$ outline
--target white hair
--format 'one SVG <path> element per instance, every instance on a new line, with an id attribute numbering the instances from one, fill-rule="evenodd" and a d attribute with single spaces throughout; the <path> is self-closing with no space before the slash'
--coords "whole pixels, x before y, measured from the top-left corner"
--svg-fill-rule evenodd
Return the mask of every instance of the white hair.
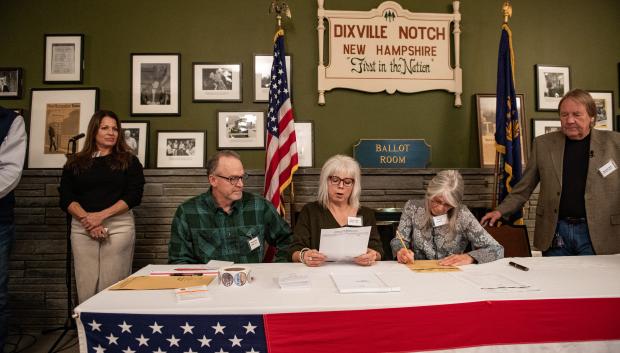
<path id="1" fill-rule="evenodd" d="M 427 188 L 425 197 L 426 207 L 424 218 L 427 227 L 432 227 L 431 218 L 432 220 L 432 215 L 430 212 L 430 200 L 440 195 L 444 200 L 444 202 L 449 203 L 452 207 L 447 213 L 448 218 L 449 232 L 452 236 L 455 234 L 456 226 L 456 215 L 461 205 L 464 192 L 464 183 L 461 174 L 455 170 L 445 170 L 439 172 L 430 182 Z"/>
<path id="2" fill-rule="evenodd" d="M 328 185 L 330 176 L 337 174 L 354 179 L 354 182 L 352 186 L 352 191 L 348 201 L 348 204 L 357 209 L 360 205 L 361 185 L 361 171 L 358 162 L 349 156 L 341 155 L 335 155 L 328 159 L 323 166 L 321 171 L 317 199 L 318 201 L 323 207 L 327 208 L 329 204 Z"/>

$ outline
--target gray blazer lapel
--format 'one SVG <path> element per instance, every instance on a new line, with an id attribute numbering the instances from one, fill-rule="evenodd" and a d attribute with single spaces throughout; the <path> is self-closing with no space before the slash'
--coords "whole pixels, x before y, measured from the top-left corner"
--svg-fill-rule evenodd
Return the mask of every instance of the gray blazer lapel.
<path id="1" fill-rule="evenodd" d="M 562 179 L 563 157 L 565 136 L 562 132 L 554 133 L 554 138 L 550 140 L 551 144 L 549 147 L 549 151 L 551 158 L 555 175 L 561 186 L 562 184 Z"/>

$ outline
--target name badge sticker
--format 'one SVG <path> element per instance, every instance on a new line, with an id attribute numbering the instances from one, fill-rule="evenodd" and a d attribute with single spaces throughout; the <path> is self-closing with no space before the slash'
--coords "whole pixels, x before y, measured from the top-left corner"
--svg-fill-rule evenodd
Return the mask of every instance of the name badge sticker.
<path id="1" fill-rule="evenodd" d="M 433 227 L 437 227 L 442 226 L 448 223 L 448 219 L 447 214 L 445 214 L 438 216 L 434 216 L 432 219 Z"/>
<path id="2" fill-rule="evenodd" d="M 259 237 L 255 237 L 251 239 L 248 242 L 249 245 L 251 250 L 253 250 L 259 247 L 260 246 L 260 242 L 258 238 Z"/>
<path id="3" fill-rule="evenodd" d="M 609 160 L 606 164 L 599 168 L 599 172 L 604 178 L 606 177 L 617 170 L 618 168 L 616 164 L 613 160 Z"/>
<path id="4" fill-rule="evenodd" d="M 348 217 L 348 221 L 347 222 L 348 226 L 355 226 L 359 227 L 363 226 L 363 224 L 362 217 Z"/>

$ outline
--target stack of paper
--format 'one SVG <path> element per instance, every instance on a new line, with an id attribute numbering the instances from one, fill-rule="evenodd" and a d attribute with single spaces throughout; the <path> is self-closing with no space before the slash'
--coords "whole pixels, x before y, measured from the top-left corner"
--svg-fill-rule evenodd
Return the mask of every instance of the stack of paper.
<path id="1" fill-rule="evenodd" d="M 501 293 L 512 292 L 538 291 L 541 290 L 528 284 L 520 283 L 509 278 L 503 275 L 498 274 L 484 273 L 469 272 L 460 274 L 457 277 L 466 281 L 478 288 L 484 291 L 489 292 Z"/>
<path id="2" fill-rule="evenodd" d="M 331 276 L 337 288 L 340 293 L 362 293 L 385 292 L 399 292 L 401 287 L 389 285 L 378 273 L 365 271 L 353 272 L 331 273 Z"/>
<path id="3" fill-rule="evenodd" d="M 291 274 L 283 274 L 278 277 L 278 283 L 281 289 L 305 289 L 310 288 L 310 281 L 307 274 L 289 273 Z"/>

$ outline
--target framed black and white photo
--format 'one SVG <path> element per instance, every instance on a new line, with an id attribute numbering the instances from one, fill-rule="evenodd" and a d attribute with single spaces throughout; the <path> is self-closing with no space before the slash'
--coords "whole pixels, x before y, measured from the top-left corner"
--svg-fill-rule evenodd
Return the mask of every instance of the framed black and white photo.
<path id="1" fill-rule="evenodd" d="M 595 102 L 597 114 L 596 116 L 594 128 L 600 130 L 608 130 L 613 131 L 614 103 L 613 95 L 613 91 L 588 91 L 594 100 Z"/>
<path id="2" fill-rule="evenodd" d="M 265 147 L 265 113 L 262 111 L 218 111 L 217 124 L 218 132 L 217 149 L 260 149 Z"/>
<path id="3" fill-rule="evenodd" d="M 69 140 L 74 136 L 86 132 L 90 119 L 98 108 L 98 88 L 79 88 L 69 89 L 32 89 L 31 94 L 30 126 L 28 160 L 28 168 L 62 168 L 66 161 L 65 153 L 69 153 Z M 85 139 L 79 139 L 76 151 L 80 151 L 83 146 Z"/>
<path id="4" fill-rule="evenodd" d="M 273 60 L 273 55 L 264 55 L 254 54 L 254 102 L 269 102 L 269 87 L 271 79 L 271 71 Z M 286 66 L 289 95 L 291 91 L 291 79 L 292 75 L 291 70 L 291 56 L 286 54 Z"/>
<path id="5" fill-rule="evenodd" d="M 157 131 L 157 157 L 156 168 L 205 168 L 206 144 L 206 131 Z"/>
<path id="6" fill-rule="evenodd" d="M 6 67 L 0 67 L 0 99 L 19 99 L 22 97 L 23 85 L 23 74 L 22 68 Z"/>
<path id="7" fill-rule="evenodd" d="M 537 137 L 548 133 L 561 130 L 561 123 L 559 119 L 532 119 L 532 140 Z"/>
<path id="8" fill-rule="evenodd" d="M 536 85 L 537 105 L 536 109 L 539 111 L 558 111 L 558 105 L 562 97 L 571 89 L 570 82 L 570 66 L 535 65 L 536 79 Z"/>
<path id="9" fill-rule="evenodd" d="M 131 54 L 131 115 L 137 116 L 152 115 L 180 116 L 180 54 Z"/>
<path id="10" fill-rule="evenodd" d="M 296 135 L 297 147 L 298 159 L 299 167 L 313 167 L 314 163 L 314 142 L 313 121 L 295 121 L 295 131 Z"/>
<path id="11" fill-rule="evenodd" d="M 84 34 L 45 34 L 44 83 L 83 83 L 84 44 Z"/>
<path id="12" fill-rule="evenodd" d="M 495 167 L 495 153 L 496 109 L 496 94 L 476 94 L 478 125 L 479 139 L 480 167 L 485 168 Z M 526 129 L 524 122 L 526 121 L 524 110 L 524 94 L 517 94 L 517 109 L 519 116 L 520 133 L 522 164 L 525 165 L 526 159 L 526 153 L 527 149 L 525 136 L 527 136 Z"/>
<path id="13" fill-rule="evenodd" d="M 144 168 L 146 168 L 148 146 L 149 128 L 149 121 L 133 121 L 129 122 L 123 121 L 121 124 L 122 130 L 121 137 L 124 138 L 126 143 L 134 155 L 137 156 Z"/>
<path id="14" fill-rule="evenodd" d="M 215 102 L 219 101 L 242 102 L 242 86 L 241 82 L 242 72 L 242 64 L 236 64 L 201 63 L 196 62 L 192 64 L 193 68 L 193 102 Z"/>

